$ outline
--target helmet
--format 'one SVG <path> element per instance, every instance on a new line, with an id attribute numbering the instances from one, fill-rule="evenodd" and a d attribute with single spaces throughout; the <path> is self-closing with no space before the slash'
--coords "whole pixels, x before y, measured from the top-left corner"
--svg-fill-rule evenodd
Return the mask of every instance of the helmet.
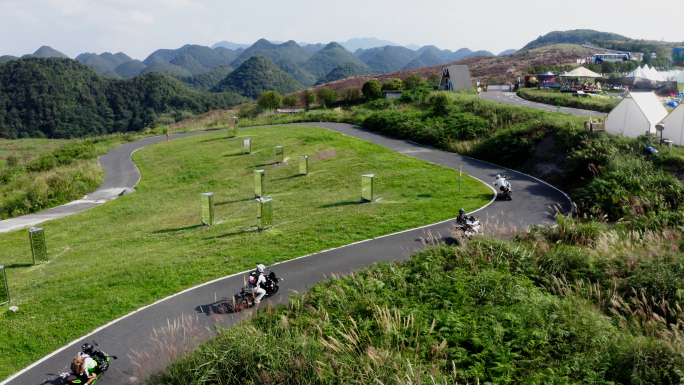
<path id="1" fill-rule="evenodd" d="M 496 177 L 496 179 L 499 179 L 500 178 L 500 174 L 497 174 Z"/>
<path id="2" fill-rule="evenodd" d="M 264 272 L 265 268 L 266 267 L 262 264 L 258 264 L 257 267 L 257 272 Z"/>
<path id="3" fill-rule="evenodd" d="M 462 207 L 459 211 L 459 215 L 464 215 L 465 213 L 465 211 Z"/>
<path id="4" fill-rule="evenodd" d="M 92 355 L 94 348 L 93 344 L 89 343 L 84 343 L 81 348 L 82 352 L 88 354 L 88 355 Z"/>

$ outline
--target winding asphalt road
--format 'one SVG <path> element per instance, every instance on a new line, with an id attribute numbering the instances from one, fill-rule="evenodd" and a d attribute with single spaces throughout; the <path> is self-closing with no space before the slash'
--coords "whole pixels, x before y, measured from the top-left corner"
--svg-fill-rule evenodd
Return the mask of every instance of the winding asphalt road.
<path id="1" fill-rule="evenodd" d="M 243 286 L 245 273 L 243 272 L 195 287 L 138 310 L 95 331 L 52 353 L 0 384 L 39 384 L 58 383 L 57 374 L 65 370 L 82 343 L 94 339 L 101 343 L 103 350 L 119 356 L 105 376 L 97 382 L 103 384 L 126 384 L 138 381 L 138 371 L 131 356 L 133 351 L 159 353 L 149 341 L 153 331 L 188 316 L 193 316 L 197 331 L 216 324 L 228 327 L 252 311 L 235 314 L 221 314 L 221 305 Z M 529 224 L 554 224 L 552 205 L 567 213 L 571 208 L 569 198 L 562 192 L 530 176 L 470 158 L 437 150 L 408 141 L 389 138 L 356 126 L 336 123 L 303 123 L 307 125 L 322 127 L 381 145 L 407 155 L 455 169 L 461 167 L 464 172 L 490 185 L 496 173 L 506 173 L 515 190 L 515 201 L 505 201 L 498 198 L 476 213 L 481 219 L 525 226 Z M 333 274 L 345 274 L 376 262 L 403 260 L 424 246 L 422 239 L 434 236 L 448 238 L 453 221 L 449 220 L 441 223 L 393 234 L 306 256 L 278 264 L 273 270 L 283 278 L 280 294 L 273 300 L 285 302 L 291 290 L 301 291 Z M 123 145 L 102 156 L 99 160 L 107 173 L 102 187 L 89 196 L 105 200 L 135 186 L 141 176 L 131 160 L 131 154 L 139 148 L 163 141 L 165 137 L 154 137 Z M 164 365 L 167 361 L 150 359 L 150 367 Z M 173 139 L 204 133 L 174 134 Z"/>
<path id="2" fill-rule="evenodd" d="M 531 108 L 553 112 L 558 112 L 581 116 L 584 116 L 603 119 L 607 114 L 605 113 L 568 107 L 562 107 L 558 110 L 557 106 L 525 100 L 519 97 L 513 92 L 489 92 L 485 93 L 481 93 L 479 97 L 486 100 L 522 107 Z"/>

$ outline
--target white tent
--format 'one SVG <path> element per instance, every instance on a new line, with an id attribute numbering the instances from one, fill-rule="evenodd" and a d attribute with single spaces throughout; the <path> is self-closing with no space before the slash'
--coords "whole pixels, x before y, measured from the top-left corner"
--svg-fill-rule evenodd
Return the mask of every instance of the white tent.
<path id="1" fill-rule="evenodd" d="M 658 98 L 653 92 L 631 92 L 605 117 L 605 131 L 609 133 L 633 138 L 648 133 L 656 133 L 655 125 L 669 114 Z"/>
<path id="2" fill-rule="evenodd" d="M 676 79 L 678 83 L 684 83 L 684 71 L 680 72 L 677 76 Z"/>
<path id="3" fill-rule="evenodd" d="M 661 122 L 665 127 L 662 134 L 664 139 L 672 140 L 675 145 L 684 146 L 684 104 L 680 104 L 667 116 Z"/>

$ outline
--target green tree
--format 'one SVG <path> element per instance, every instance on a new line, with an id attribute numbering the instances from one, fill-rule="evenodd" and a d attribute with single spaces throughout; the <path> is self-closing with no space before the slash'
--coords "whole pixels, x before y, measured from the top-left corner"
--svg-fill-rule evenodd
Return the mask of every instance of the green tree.
<path id="1" fill-rule="evenodd" d="M 348 87 L 344 89 L 343 88 L 341 95 L 343 100 L 349 104 L 356 102 L 360 97 L 361 95 L 361 91 L 356 87 Z"/>
<path id="2" fill-rule="evenodd" d="M 304 89 L 300 94 L 300 100 L 306 105 L 306 109 L 308 110 L 310 109 L 310 105 L 316 103 L 316 95 L 313 91 L 309 89 Z"/>
<path id="3" fill-rule="evenodd" d="M 383 83 L 382 86 L 382 90 L 401 90 L 403 87 L 403 82 L 400 78 L 396 78 L 388 82 Z"/>
<path id="4" fill-rule="evenodd" d="M 330 105 L 338 99 L 339 99 L 339 95 L 336 91 L 331 89 L 327 87 L 322 87 L 322 88 L 318 90 L 317 95 L 319 100 L 326 106 Z"/>
<path id="5" fill-rule="evenodd" d="M 274 91 L 264 91 L 259 95 L 257 104 L 260 107 L 267 109 L 276 109 L 282 105 L 282 99 L 278 92 Z"/>
<path id="6" fill-rule="evenodd" d="M 415 87 L 419 85 L 422 81 L 423 80 L 421 76 L 417 74 L 414 74 L 407 76 L 403 82 L 403 89 L 406 90 L 410 90 Z"/>
<path id="7" fill-rule="evenodd" d="M 382 96 L 382 87 L 381 83 L 377 80 L 371 80 L 364 83 L 362 87 L 362 92 L 365 98 L 370 100 L 376 99 Z"/>
<path id="8" fill-rule="evenodd" d="M 440 75 L 435 73 L 436 74 L 432 74 L 428 75 L 427 80 L 428 84 L 432 86 L 438 86 L 441 79 L 441 77 Z"/>
<path id="9" fill-rule="evenodd" d="M 296 94 L 291 94 L 286 96 L 282 99 L 282 104 L 289 107 L 290 110 L 294 109 L 294 106 L 298 104 L 299 102 L 299 98 Z"/>

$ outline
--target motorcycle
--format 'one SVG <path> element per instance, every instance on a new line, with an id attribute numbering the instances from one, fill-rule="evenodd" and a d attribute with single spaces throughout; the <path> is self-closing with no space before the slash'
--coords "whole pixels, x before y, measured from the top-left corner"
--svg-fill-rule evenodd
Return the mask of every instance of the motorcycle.
<path id="1" fill-rule="evenodd" d="M 465 219 L 465 223 L 456 222 L 455 227 L 455 231 L 458 237 L 464 236 L 465 238 L 469 239 L 477 235 L 482 235 L 481 226 L 480 221 L 473 216 Z"/>
<path id="2" fill-rule="evenodd" d="M 95 350 L 90 357 L 98 364 L 94 372 L 96 377 L 91 385 L 95 383 L 108 369 L 110 364 L 110 358 L 117 359 L 119 358 L 116 356 L 110 356 L 106 353 L 100 350 Z M 84 384 L 90 379 L 84 374 L 79 374 L 66 372 L 59 375 L 63 380 L 65 384 Z M 94 346 L 99 347 L 96 341 L 92 341 Z"/>
<path id="3" fill-rule="evenodd" d="M 254 300 L 256 296 L 255 287 L 246 286 L 241 289 L 241 291 L 234 296 L 232 305 L 233 311 L 240 311 L 246 308 L 254 306 Z M 269 275 L 266 276 L 266 283 L 262 285 L 262 286 L 266 292 L 262 299 L 271 297 L 277 293 L 279 289 L 278 283 L 283 281 L 283 278 L 277 278 L 274 272 L 271 271 Z"/>
<path id="4" fill-rule="evenodd" d="M 502 177 L 504 180 L 504 186 L 501 186 L 500 189 L 504 198 L 507 200 L 512 200 L 512 195 L 513 191 L 510 183 L 506 180 L 506 176 L 504 174 Z"/>

